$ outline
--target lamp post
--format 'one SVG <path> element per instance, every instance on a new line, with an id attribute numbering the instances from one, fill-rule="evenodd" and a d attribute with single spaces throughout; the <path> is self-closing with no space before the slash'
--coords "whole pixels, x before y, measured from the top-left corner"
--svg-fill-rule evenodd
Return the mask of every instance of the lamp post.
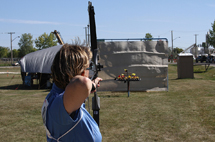
<path id="1" fill-rule="evenodd" d="M 13 56 L 12 43 L 16 38 L 20 38 L 20 36 L 18 36 L 13 39 L 12 38 L 12 33 L 11 35 L 11 64 L 13 64 Z"/>
<path id="2" fill-rule="evenodd" d="M 181 37 L 177 37 L 173 39 L 173 41 L 177 39 L 178 38 L 179 38 Z"/>
<path id="3" fill-rule="evenodd" d="M 89 47 L 89 35 L 90 37 L 89 30 L 89 25 L 88 23 L 87 27 L 84 27 L 85 29 L 86 42 L 86 46 Z"/>

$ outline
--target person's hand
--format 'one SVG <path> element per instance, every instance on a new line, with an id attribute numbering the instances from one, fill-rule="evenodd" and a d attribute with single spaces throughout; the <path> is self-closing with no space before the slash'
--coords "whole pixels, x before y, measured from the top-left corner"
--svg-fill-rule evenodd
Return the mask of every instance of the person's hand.
<path id="1" fill-rule="evenodd" d="M 98 77 L 92 81 L 93 86 L 94 84 L 95 89 L 94 90 L 92 89 L 91 93 L 96 92 L 96 88 L 99 87 L 100 87 L 100 81 L 104 80 L 103 79 L 99 77 Z M 92 86 L 92 88 L 93 88 L 93 87 Z"/>
<path id="2" fill-rule="evenodd" d="M 99 87 L 100 87 L 100 81 L 104 80 L 103 79 L 99 77 L 97 77 L 94 81 L 93 79 L 94 84 L 95 82 L 96 88 Z"/>

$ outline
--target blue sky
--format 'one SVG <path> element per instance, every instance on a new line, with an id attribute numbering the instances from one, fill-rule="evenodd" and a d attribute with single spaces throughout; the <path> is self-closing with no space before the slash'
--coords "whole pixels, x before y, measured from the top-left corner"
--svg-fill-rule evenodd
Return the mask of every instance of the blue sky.
<path id="1" fill-rule="evenodd" d="M 169 42 L 169 46 L 172 47 L 171 36 L 171 31 L 173 31 L 174 47 L 178 47 L 184 49 L 195 43 L 195 34 L 197 34 L 197 45 L 205 41 L 205 36 L 208 30 L 213 28 L 211 26 L 215 19 L 215 0 L 153 0 L 154 1 L 145 0 L 91 0 L 95 10 L 95 14 L 97 33 L 97 39 L 106 38 L 144 38 L 146 33 L 151 33 L 153 37 L 157 38 L 158 37 L 167 38 Z M 0 46 L 10 47 L 10 36 L 7 32 L 15 32 L 12 39 L 25 33 L 31 33 L 34 39 L 45 33 L 43 32 L 49 33 L 55 30 L 60 32 L 64 42 L 71 43 L 71 39 L 78 37 L 85 40 L 85 31 L 84 27 L 86 27 L 89 21 L 87 8 L 88 6 L 88 0 L 36 0 L 1 0 L 0 11 Z M 18 38 L 13 41 L 13 49 L 19 49 L 18 43 L 19 39 Z"/>

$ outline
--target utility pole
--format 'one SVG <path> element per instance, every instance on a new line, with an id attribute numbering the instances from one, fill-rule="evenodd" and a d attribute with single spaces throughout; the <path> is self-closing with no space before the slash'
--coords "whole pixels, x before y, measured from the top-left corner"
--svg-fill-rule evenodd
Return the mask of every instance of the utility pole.
<path id="1" fill-rule="evenodd" d="M 90 39 L 89 29 L 89 25 L 88 23 L 87 27 L 83 27 L 85 28 L 85 34 L 86 42 L 86 46 L 89 47 L 90 43 L 89 45 L 90 40 L 89 37 Z"/>
<path id="2" fill-rule="evenodd" d="M 15 34 L 15 32 L 8 32 L 9 35 L 10 33 L 10 37 L 11 47 L 11 64 L 13 64 L 13 57 L 12 44 L 12 34 Z"/>
<path id="3" fill-rule="evenodd" d="M 171 32 L 172 45 L 171 60 L 171 64 L 173 61 L 173 29 Z"/>
<path id="4" fill-rule="evenodd" d="M 89 27 L 90 25 L 89 24 L 87 25 L 88 31 L 88 36 L 87 34 L 88 38 L 88 41 L 87 46 L 91 45 L 90 44 L 90 38 Z"/>

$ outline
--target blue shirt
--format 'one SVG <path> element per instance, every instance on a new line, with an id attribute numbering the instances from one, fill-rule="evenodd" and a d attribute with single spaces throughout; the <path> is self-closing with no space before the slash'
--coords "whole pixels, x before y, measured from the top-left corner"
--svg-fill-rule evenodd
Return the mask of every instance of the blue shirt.
<path id="1" fill-rule="evenodd" d="M 100 142 L 102 141 L 102 137 L 99 128 L 97 124 L 85 108 L 84 104 L 82 104 L 80 108 L 76 111 L 76 115 L 73 120 L 67 112 L 64 107 L 63 100 L 64 90 L 58 88 L 54 83 L 52 89 L 50 92 L 47 96 L 46 98 L 49 104 L 48 104 L 46 116 L 46 126 L 49 131 L 51 135 L 54 139 L 50 138 L 47 135 L 47 141 L 50 142 L 56 142 L 57 139 L 62 142 Z"/>

